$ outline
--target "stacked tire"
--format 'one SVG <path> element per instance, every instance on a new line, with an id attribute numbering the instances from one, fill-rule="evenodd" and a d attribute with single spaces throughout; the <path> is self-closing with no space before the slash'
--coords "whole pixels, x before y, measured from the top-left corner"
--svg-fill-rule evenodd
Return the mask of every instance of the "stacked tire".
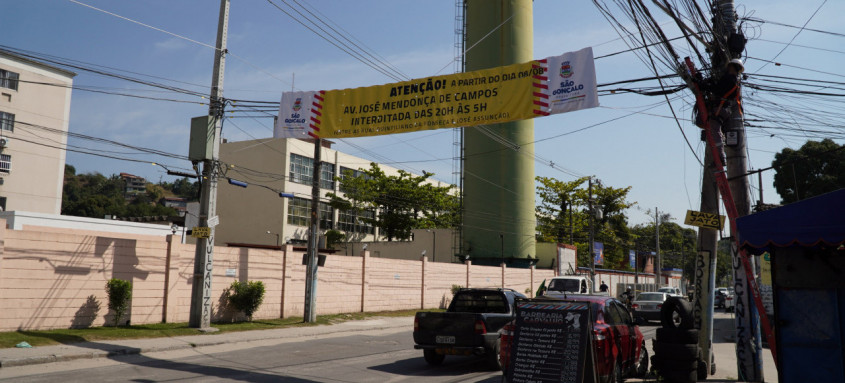
<path id="1" fill-rule="evenodd" d="M 661 309 L 661 320 L 662 328 L 656 329 L 656 336 L 653 342 L 653 350 L 652 365 L 657 374 L 663 377 L 666 382 L 682 383 L 695 382 L 699 376 L 699 368 L 700 350 L 698 346 L 699 330 L 695 329 L 691 305 L 686 299 L 677 297 L 670 297 L 664 303 Z"/>

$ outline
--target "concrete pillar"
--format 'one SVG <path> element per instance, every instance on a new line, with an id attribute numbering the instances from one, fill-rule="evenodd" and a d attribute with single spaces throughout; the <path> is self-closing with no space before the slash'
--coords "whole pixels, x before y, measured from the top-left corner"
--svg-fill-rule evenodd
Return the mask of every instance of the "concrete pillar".
<path id="1" fill-rule="evenodd" d="M 501 270 L 501 287 L 504 288 L 505 286 L 506 273 L 506 269 L 507 267 L 505 263 L 504 262 L 500 264 Z"/>
<path id="2" fill-rule="evenodd" d="M 292 256 L 293 249 L 293 245 L 285 244 L 282 248 L 282 276 L 280 310 L 280 318 L 285 318 L 285 313 L 287 277 L 288 265 L 288 261 L 289 255 Z"/>
<path id="3" fill-rule="evenodd" d="M 428 256 L 421 256 L 421 290 L 420 305 L 420 309 L 425 309 L 425 296 L 427 288 L 426 279 L 426 266 L 428 262 Z"/>
<path id="4" fill-rule="evenodd" d="M 522 267 L 528 267 L 527 255 L 536 255 L 535 242 L 535 221 L 534 134 L 533 119 L 486 126 L 493 133 L 520 147 L 516 150 L 511 149 L 484 134 L 478 127 L 466 128 L 464 144 L 465 158 L 463 212 L 464 250 L 470 254 L 477 264 L 493 266 L 499 264 L 501 258 L 515 258 Z M 500 1 L 466 0 L 466 46 L 474 47 L 466 54 L 466 70 L 470 71 L 526 62 L 533 59 L 533 0 L 504 0 Z"/>
<path id="5" fill-rule="evenodd" d="M 361 312 L 366 312 L 366 303 L 368 290 L 369 280 L 367 265 L 370 255 L 370 250 L 362 250 L 361 252 L 362 258 L 362 272 L 361 295 Z"/>
<path id="6" fill-rule="evenodd" d="M 467 260 L 465 261 L 466 267 L 466 282 L 464 287 L 469 288 L 470 286 L 470 273 L 472 262 L 471 260 Z"/>

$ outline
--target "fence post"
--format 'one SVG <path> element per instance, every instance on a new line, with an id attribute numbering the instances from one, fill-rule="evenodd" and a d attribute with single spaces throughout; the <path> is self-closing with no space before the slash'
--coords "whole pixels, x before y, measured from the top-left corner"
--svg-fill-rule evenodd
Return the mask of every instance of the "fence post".
<path id="1" fill-rule="evenodd" d="M 534 277 L 535 265 L 531 265 L 530 268 L 530 294 L 529 298 L 534 296 Z"/>
<path id="2" fill-rule="evenodd" d="M 286 289 L 288 262 L 287 263 L 288 256 L 293 250 L 293 246 L 287 243 L 282 249 L 282 277 L 281 290 L 280 313 L 280 318 L 285 318 L 285 313 L 286 295 L 287 289 Z"/>
<path id="3" fill-rule="evenodd" d="M 367 264 L 371 253 L 367 250 L 362 250 L 362 272 L 361 295 L 361 312 L 366 312 L 366 303 L 368 287 L 369 282 Z"/>
<path id="4" fill-rule="evenodd" d="M 470 274 L 471 264 L 472 264 L 471 260 L 467 259 L 465 262 L 466 266 L 466 282 L 465 287 L 468 288 L 470 287 Z"/>
<path id="5" fill-rule="evenodd" d="M 425 294 L 427 289 L 426 280 L 426 266 L 428 262 L 427 256 L 423 255 L 421 258 L 421 295 L 420 299 L 421 299 L 420 309 L 425 309 Z"/>
<path id="6" fill-rule="evenodd" d="M 171 275 L 170 274 L 172 261 L 173 243 L 174 235 L 167 235 L 166 238 L 167 245 L 166 250 L 166 258 L 164 274 L 163 298 L 162 301 L 162 323 L 168 323 L 168 310 L 170 290 Z"/>
<path id="7" fill-rule="evenodd" d="M 504 288 L 505 286 L 505 279 L 506 269 L 506 265 L 503 261 L 500 266 L 501 266 L 501 287 Z"/>

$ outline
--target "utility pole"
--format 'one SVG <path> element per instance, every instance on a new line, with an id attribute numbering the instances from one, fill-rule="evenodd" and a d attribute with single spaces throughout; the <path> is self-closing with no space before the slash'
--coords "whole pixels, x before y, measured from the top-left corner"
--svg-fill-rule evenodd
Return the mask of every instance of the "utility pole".
<path id="1" fill-rule="evenodd" d="M 308 323 L 316 322 L 317 318 L 316 313 L 316 301 L 317 285 L 318 253 L 319 210 L 320 188 L 321 162 L 321 156 L 322 144 L 321 139 L 316 138 L 314 145 L 314 152 L 312 180 L 312 193 L 310 230 L 308 240 L 308 247 L 306 261 L 306 277 L 305 294 L 304 321 Z"/>
<path id="2" fill-rule="evenodd" d="M 588 196 L 589 222 L 589 248 L 590 270 L 591 289 L 594 289 L 595 283 L 595 272 L 594 235 L 594 210 L 593 206 L 592 181 L 592 176 L 590 176 L 588 182 Z"/>
<path id="3" fill-rule="evenodd" d="M 743 267 L 733 267 L 734 275 L 736 307 L 736 351 L 739 378 L 751 382 L 760 382 L 764 381 L 761 358 L 762 350 L 759 317 L 762 313 L 758 313 L 750 290 L 751 286 L 745 273 Z M 751 208 L 748 176 L 744 176 L 747 172 L 746 148 L 747 144 L 741 105 L 733 105 L 730 118 L 725 124 L 727 142 L 725 148 L 728 163 L 726 168 L 731 192 L 739 218 L 750 214 Z M 733 0 L 721 0 L 717 2 L 719 13 L 714 31 L 719 39 L 726 42 L 731 40 L 731 36 L 737 34 L 736 22 L 737 18 Z M 734 265 L 742 265 L 741 255 L 736 245 L 736 241 L 732 241 L 731 252 Z M 742 49 L 738 51 L 721 52 L 726 62 L 732 59 L 741 57 Z M 756 257 L 750 255 L 748 261 L 755 276 L 759 274 L 757 267 Z M 730 48 L 729 43 L 724 45 Z M 714 61 L 713 68 L 717 67 Z M 737 232 L 730 235 L 736 236 Z"/>
<path id="4" fill-rule="evenodd" d="M 189 316 L 189 327 L 198 328 L 202 331 L 215 331 L 210 326 L 212 297 L 211 292 L 213 261 L 213 252 L 215 228 L 218 220 L 216 213 L 218 156 L 224 111 L 223 88 L 229 10 L 230 0 L 221 0 L 220 7 L 213 75 L 209 106 L 209 115 L 212 119 L 214 126 L 210 139 L 212 143 L 211 159 L 203 159 L 202 177 L 202 186 L 200 202 L 199 227 L 209 227 L 209 238 L 199 238 L 196 246 L 190 311 Z"/>
<path id="5" fill-rule="evenodd" d="M 655 207 L 655 241 L 656 245 L 655 276 L 655 292 L 660 288 L 661 270 L 662 265 L 661 264 L 660 246 L 659 235 L 660 221 L 659 223 L 658 209 L 659 208 Z"/>

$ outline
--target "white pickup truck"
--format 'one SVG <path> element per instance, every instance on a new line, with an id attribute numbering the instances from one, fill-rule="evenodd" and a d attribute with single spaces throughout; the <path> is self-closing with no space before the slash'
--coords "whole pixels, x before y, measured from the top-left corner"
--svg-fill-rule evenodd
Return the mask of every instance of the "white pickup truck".
<path id="1" fill-rule="evenodd" d="M 567 276 L 560 276 L 552 278 L 548 284 L 544 296 L 563 298 L 568 295 L 580 295 L 595 294 L 592 287 L 592 284 L 589 278 L 583 276 L 573 275 Z"/>

